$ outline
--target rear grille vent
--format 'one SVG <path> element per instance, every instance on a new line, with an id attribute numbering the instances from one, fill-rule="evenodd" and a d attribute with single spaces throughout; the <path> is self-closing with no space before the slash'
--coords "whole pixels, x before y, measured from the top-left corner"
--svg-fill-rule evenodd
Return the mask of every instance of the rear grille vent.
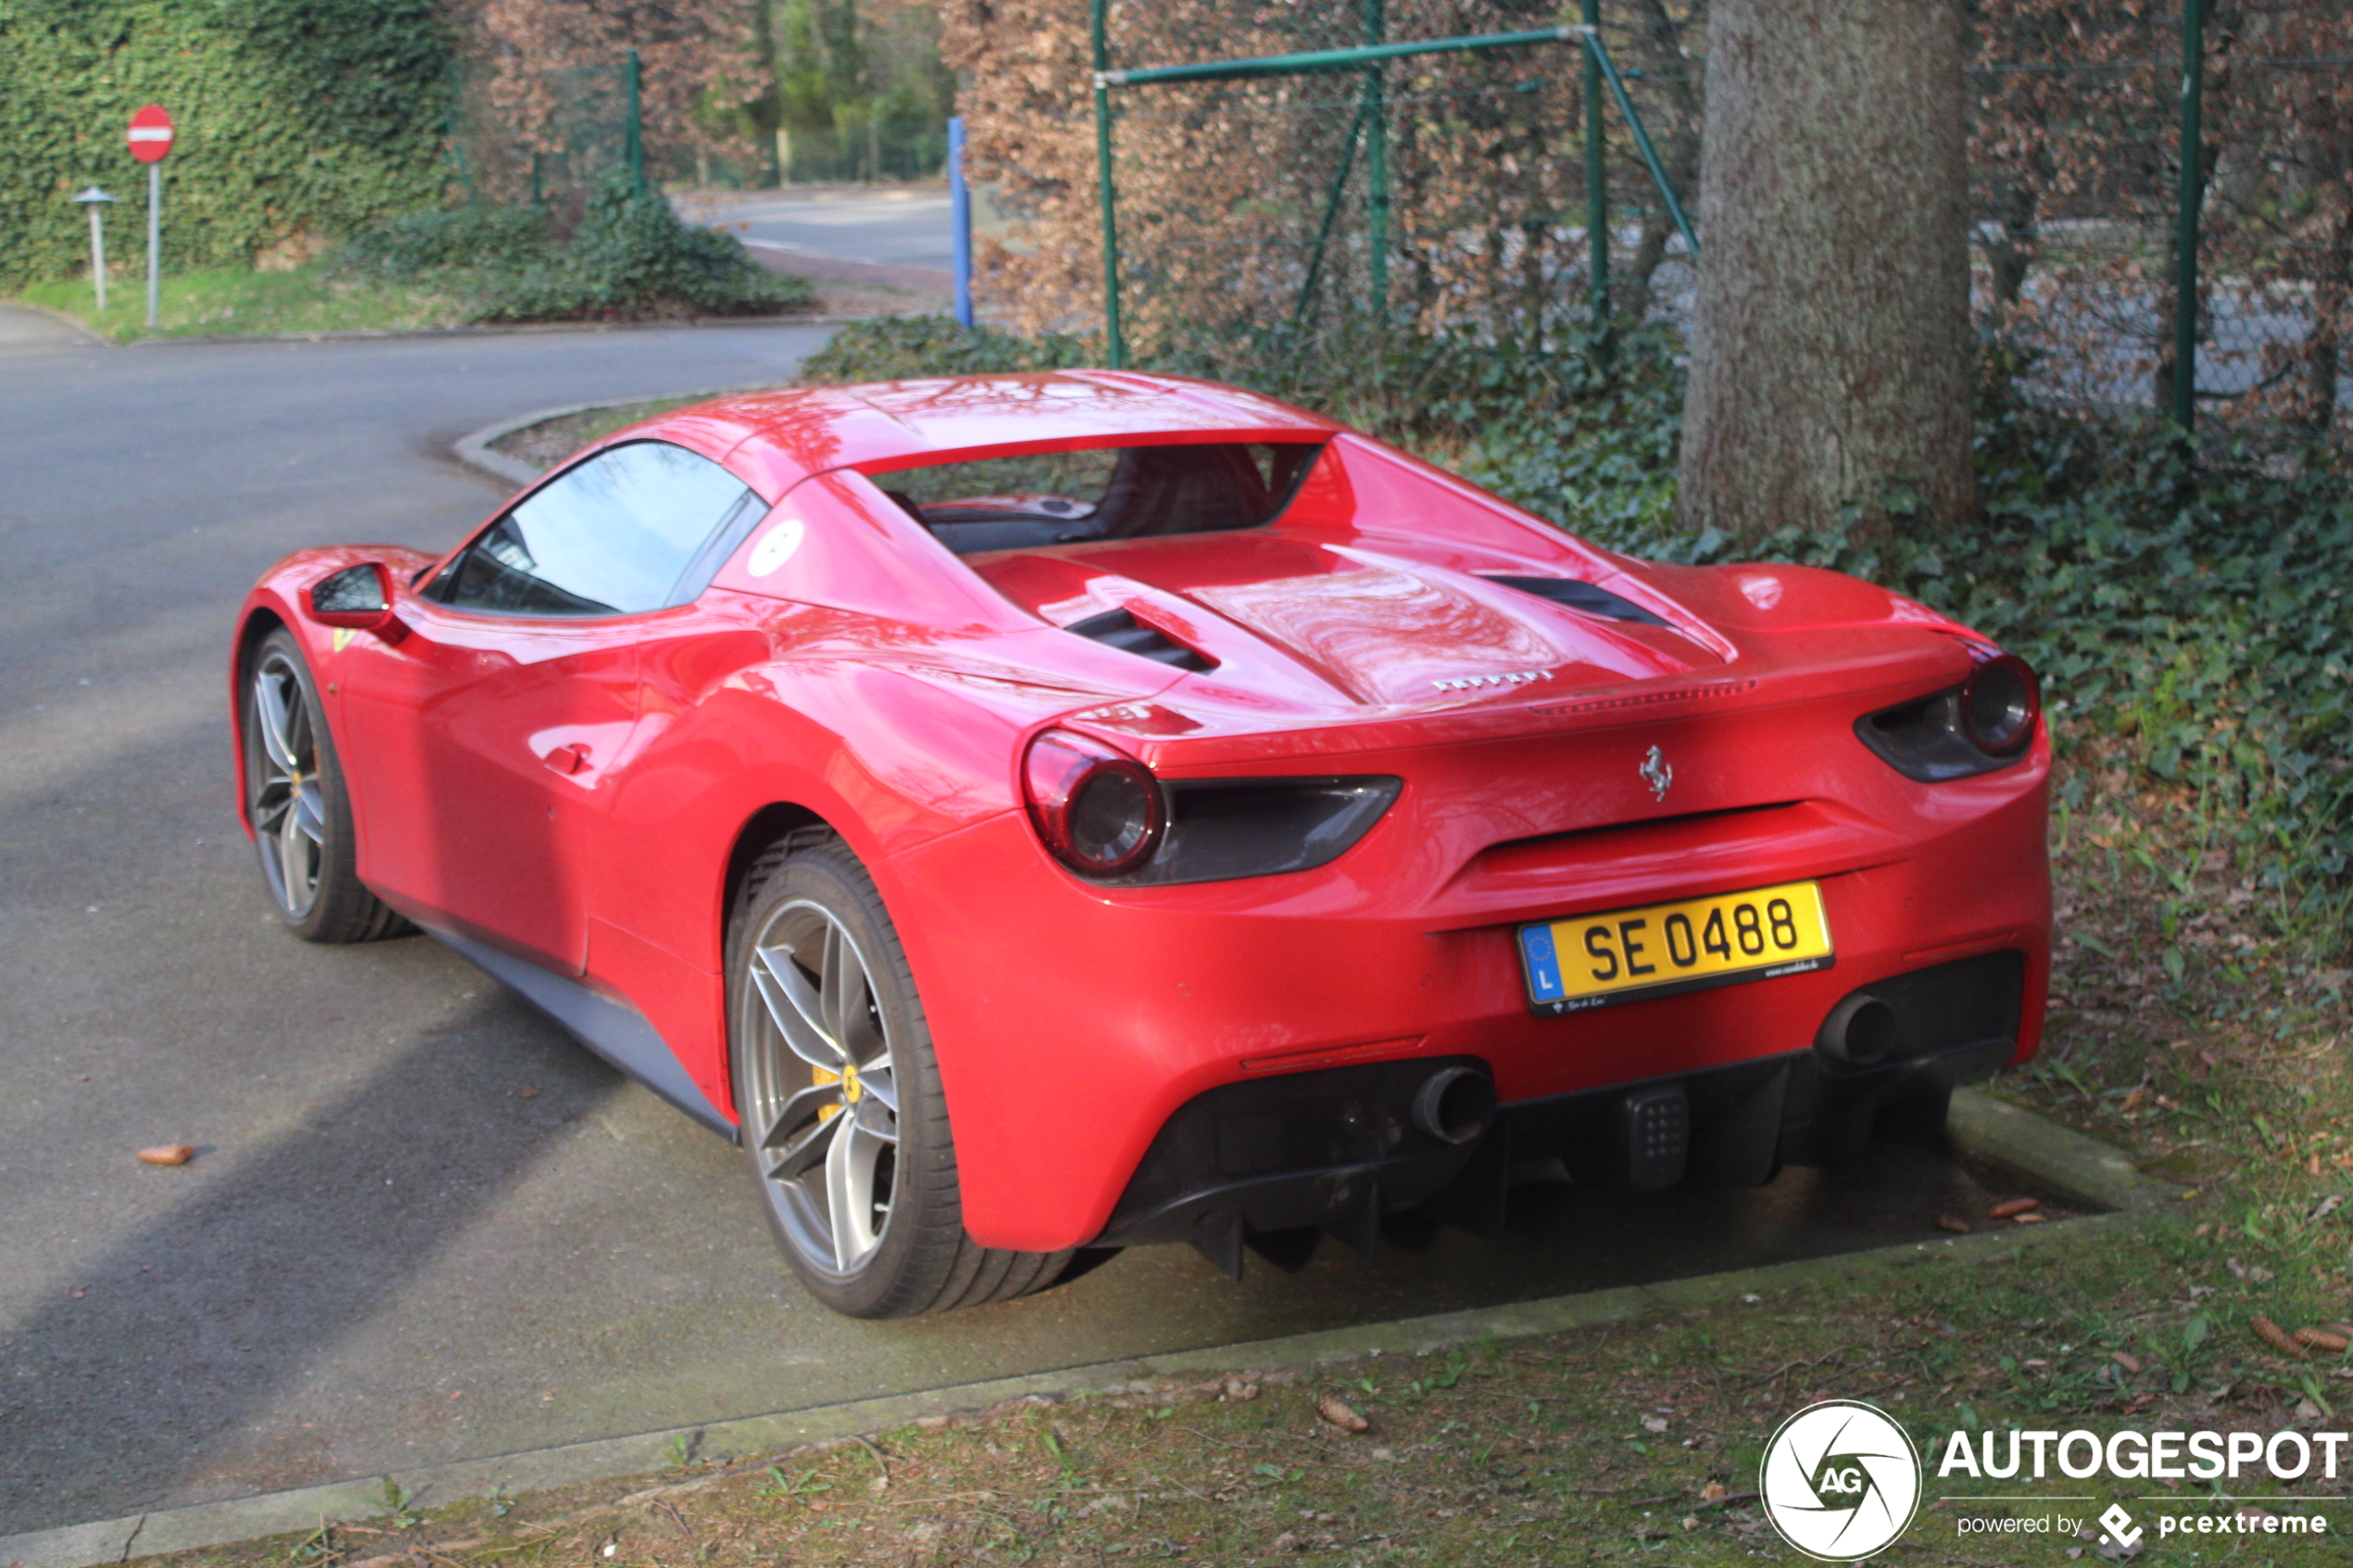
<path id="1" fill-rule="evenodd" d="M 1101 614 L 1067 625 L 1064 630 L 1104 645 L 1193 672 L 1202 672 L 1215 669 L 1215 663 L 1189 648 L 1173 641 L 1155 629 L 1140 621 L 1124 608 Z"/>
<path id="2" fill-rule="evenodd" d="M 1670 625 L 1664 619 L 1615 593 L 1585 581 L 1561 578 L 1493 575 L 1487 580 L 1591 615 L 1664 627 Z"/>

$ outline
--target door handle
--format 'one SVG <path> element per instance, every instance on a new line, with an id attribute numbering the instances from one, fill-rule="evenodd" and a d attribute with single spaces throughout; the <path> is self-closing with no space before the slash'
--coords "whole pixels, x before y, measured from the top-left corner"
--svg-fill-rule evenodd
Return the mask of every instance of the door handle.
<path id="1" fill-rule="evenodd" d="M 575 743 L 557 747 L 547 754 L 542 759 L 548 768 L 567 775 L 577 774 L 589 764 L 590 750 L 585 745 Z"/>

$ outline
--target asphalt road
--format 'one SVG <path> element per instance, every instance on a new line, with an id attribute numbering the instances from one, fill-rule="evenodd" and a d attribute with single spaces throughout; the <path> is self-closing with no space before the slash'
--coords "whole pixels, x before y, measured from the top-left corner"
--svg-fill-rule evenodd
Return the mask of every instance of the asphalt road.
<path id="1" fill-rule="evenodd" d="M 934 269 L 943 272 L 953 267 L 950 198 L 944 186 L 924 185 L 909 187 L 848 188 L 813 192 L 794 190 L 698 194 L 680 200 L 681 210 L 693 221 L 731 227 L 746 243 L 779 255 L 827 258 L 878 266 Z"/>
<path id="2" fill-rule="evenodd" d="M 1527 1193 L 1509 1237 L 1486 1243 L 1452 1234 L 1366 1261 L 1329 1244 L 1297 1275 L 1258 1265 L 1238 1288 L 1182 1248 L 1132 1252 L 1044 1297 L 953 1317 L 874 1325 L 838 1320 L 809 1301 L 776 1258 L 737 1154 L 611 1072 L 478 973 L 423 938 L 341 950 L 306 947 L 278 928 L 232 813 L 223 664 L 233 607 L 258 571 L 290 548 L 335 540 L 447 546 L 498 503 L 492 488 L 445 456 L 453 436 L 503 416 L 564 402 L 744 383 L 786 372 L 822 330 L 782 327 L 110 349 L 48 342 L 0 320 L 0 1535 L 430 1463 L 1137 1355 L 1932 1237 L 1934 1215 L 1984 1198 L 1948 1160 L 1889 1150 L 1841 1178 L 1793 1171 L 1760 1192 L 1613 1198 L 1561 1187 Z M 201 1152 L 177 1170 L 139 1164 L 135 1149 L 179 1140 Z"/>

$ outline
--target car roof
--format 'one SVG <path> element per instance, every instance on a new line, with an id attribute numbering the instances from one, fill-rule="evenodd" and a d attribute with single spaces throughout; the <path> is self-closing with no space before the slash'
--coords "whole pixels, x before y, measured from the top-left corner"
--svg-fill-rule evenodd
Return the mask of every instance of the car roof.
<path id="1" fill-rule="evenodd" d="M 705 451 L 726 451 L 728 464 L 768 494 L 778 495 L 812 473 L 846 467 L 876 472 L 937 461 L 953 453 L 976 458 L 1068 445 L 1114 445 L 1139 439 L 1196 440 L 1223 434 L 1236 440 L 1321 440 L 1345 428 L 1328 420 L 1257 394 L 1188 378 L 1101 370 L 1070 370 L 1015 375 L 927 379 L 744 394 L 722 397 L 658 418 L 632 433 L 673 436 Z"/>

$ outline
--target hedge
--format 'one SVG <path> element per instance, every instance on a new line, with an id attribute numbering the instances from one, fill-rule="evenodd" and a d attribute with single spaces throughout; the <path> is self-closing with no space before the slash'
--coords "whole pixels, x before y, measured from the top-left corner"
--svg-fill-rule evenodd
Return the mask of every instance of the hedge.
<path id="1" fill-rule="evenodd" d="M 86 269 L 87 222 L 69 197 L 94 182 L 124 200 L 109 216 L 109 256 L 132 266 L 144 256 L 145 170 L 131 158 L 123 134 L 132 112 L 151 101 L 171 111 L 179 136 L 165 168 L 164 256 L 170 269 L 249 262 L 258 250 L 298 233 L 339 234 L 386 213 L 430 206 L 441 196 L 451 53 L 434 0 L 0 0 L 0 289 Z"/>

